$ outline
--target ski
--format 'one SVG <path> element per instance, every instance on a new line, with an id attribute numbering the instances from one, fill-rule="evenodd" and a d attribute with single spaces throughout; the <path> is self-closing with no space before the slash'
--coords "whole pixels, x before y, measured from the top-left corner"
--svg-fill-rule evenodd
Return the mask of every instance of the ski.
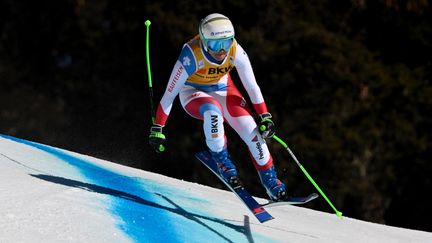
<path id="1" fill-rule="evenodd" d="M 309 195 L 304 197 L 291 197 L 287 199 L 289 200 L 283 201 L 269 201 L 266 203 L 260 205 L 265 208 L 280 206 L 287 205 L 299 205 L 307 203 L 319 197 L 320 196 L 316 193 L 313 193 Z"/>
<path id="2" fill-rule="evenodd" d="M 202 151 L 195 154 L 196 158 L 199 160 L 219 178 L 243 203 L 257 219 L 261 223 L 265 222 L 274 218 L 266 211 L 262 205 L 257 202 L 243 186 L 236 187 L 235 189 L 222 178 L 219 174 L 216 166 L 216 162 L 212 158 L 209 152 L 205 151 Z"/>

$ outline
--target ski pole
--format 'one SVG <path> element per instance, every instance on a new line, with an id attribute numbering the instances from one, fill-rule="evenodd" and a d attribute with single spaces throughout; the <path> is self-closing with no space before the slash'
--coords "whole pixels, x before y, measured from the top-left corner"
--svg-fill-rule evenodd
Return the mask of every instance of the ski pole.
<path id="1" fill-rule="evenodd" d="M 314 180 L 309 174 L 306 170 L 298 160 L 291 150 L 285 142 L 275 135 L 272 137 L 283 146 L 289 153 L 296 163 L 300 168 L 309 180 L 315 187 L 318 191 L 323 197 L 335 212 L 338 217 L 341 218 L 342 218 L 342 212 L 338 211 L 328 198 Z"/>
<path id="2" fill-rule="evenodd" d="M 152 124 L 156 123 L 155 122 L 155 115 L 153 99 L 153 94 L 152 81 L 150 63 L 149 43 L 149 28 L 151 23 L 150 20 L 146 20 L 145 22 L 146 28 L 146 61 L 147 65 L 148 81 L 149 87 L 150 107 Z M 162 144 L 158 148 L 160 152 L 162 152 L 166 149 L 165 148 Z"/>
<path id="3" fill-rule="evenodd" d="M 153 100 L 153 94 L 152 81 L 150 63 L 149 43 L 149 28 L 151 23 L 150 20 L 146 20 L 145 22 L 146 28 L 146 59 L 148 78 L 149 91 L 150 99 L 150 107 L 152 123 L 153 125 L 155 121 L 155 116 Z"/>

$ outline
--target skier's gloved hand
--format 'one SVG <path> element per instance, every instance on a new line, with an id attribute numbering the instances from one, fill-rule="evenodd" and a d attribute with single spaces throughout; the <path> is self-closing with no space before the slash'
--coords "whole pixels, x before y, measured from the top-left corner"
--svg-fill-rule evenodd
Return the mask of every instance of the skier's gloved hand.
<path id="1" fill-rule="evenodd" d="M 263 138 L 272 138 L 275 134 L 275 126 L 273 121 L 272 120 L 272 115 L 269 113 L 262 113 L 264 114 L 260 114 L 261 122 L 260 120 L 259 127 L 259 131 Z"/>
<path id="2" fill-rule="evenodd" d="M 149 141 L 150 146 L 158 153 L 164 152 L 165 150 L 164 144 L 166 140 L 165 136 L 162 131 L 163 129 L 163 127 L 155 124 L 155 125 L 152 126 L 150 130 Z"/>

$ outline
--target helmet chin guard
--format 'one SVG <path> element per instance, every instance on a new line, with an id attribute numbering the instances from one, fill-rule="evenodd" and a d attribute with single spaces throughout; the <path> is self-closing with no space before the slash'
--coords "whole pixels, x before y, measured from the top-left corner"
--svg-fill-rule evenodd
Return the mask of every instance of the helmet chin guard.
<path id="1" fill-rule="evenodd" d="M 199 32 L 202 45 L 206 52 L 209 50 L 208 45 L 208 41 L 210 40 L 233 39 L 235 34 L 233 26 L 229 18 L 221 14 L 214 13 L 209 15 L 202 19 L 199 25 Z"/>

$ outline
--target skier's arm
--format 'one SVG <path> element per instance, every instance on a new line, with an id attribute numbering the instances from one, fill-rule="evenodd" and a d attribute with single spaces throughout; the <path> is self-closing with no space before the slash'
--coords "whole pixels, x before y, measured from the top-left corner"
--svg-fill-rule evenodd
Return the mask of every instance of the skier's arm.
<path id="1" fill-rule="evenodd" d="M 246 53 L 241 46 L 237 43 L 236 56 L 234 63 L 242 83 L 248 94 L 255 110 L 259 115 L 261 120 L 259 124 L 259 131 L 264 138 L 270 138 L 274 136 L 275 132 L 275 127 L 272 118 L 271 114 L 269 113 L 262 94 L 260 89 L 256 81 L 251 64 L 248 57 Z"/>
<path id="2" fill-rule="evenodd" d="M 196 60 L 192 51 L 189 45 L 185 44 L 175 64 L 170 76 L 168 84 L 159 104 L 156 113 L 155 124 L 163 127 L 165 124 L 171 110 L 173 102 L 175 98 L 178 94 L 185 83 L 187 79 L 192 73 L 196 71 Z"/>
<path id="3" fill-rule="evenodd" d="M 255 77 L 250 61 L 247 54 L 239 44 L 237 44 L 236 53 L 236 57 L 234 63 L 235 66 L 242 83 L 249 96 L 253 106 L 256 112 L 261 115 L 261 114 L 268 113 L 267 107 L 262 94 L 260 88 L 257 83 Z"/>

